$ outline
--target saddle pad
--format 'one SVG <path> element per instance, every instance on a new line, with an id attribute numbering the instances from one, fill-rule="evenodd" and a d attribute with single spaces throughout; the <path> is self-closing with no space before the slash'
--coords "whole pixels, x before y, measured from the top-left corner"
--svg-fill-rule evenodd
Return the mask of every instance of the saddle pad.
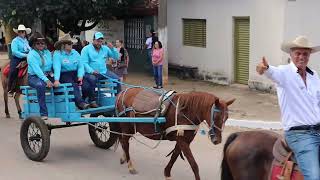
<path id="1" fill-rule="evenodd" d="M 293 170 L 291 175 L 290 178 L 286 177 L 284 177 L 281 175 L 282 169 L 284 167 L 277 165 L 273 164 L 271 173 L 270 180 L 302 180 L 304 179 L 302 175 L 299 171 L 295 170 Z"/>
<path id="2" fill-rule="evenodd" d="M 145 90 L 140 91 L 136 96 L 133 101 L 132 108 L 138 113 L 146 113 L 151 115 L 155 115 L 156 111 L 159 107 L 161 103 L 161 95 L 154 91 L 145 89 Z M 161 115 L 164 115 L 169 105 L 169 99 L 167 98 L 162 102 L 161 109 Z"/>
<path id="3" fill-rule="evenodd" d="M 5 66 L 3 70 L 3 75 L 7 77 L 8 77 L 10 70 L 10 64 L 9 64 Z"/>
<path id="4" fill-rule="evenodd" d="M 18 70 L 19 68 L 18 73 L 18 77 L 21 78 L 27 73 L 27 68 L 28 68 L 27 64 L 28 65 L 26 61 L 23 61 L 17 65 Z M 10 64 L 9 64 L 5 66 L 3 70 L 3 75 L 7 77 L 8 77 L 10 70 Z"/>
<path id="5" fill-rule="evenodd" d="M 25 67 L 21 67 L 19 70 L 18 75 L 19 78 L 23 78 L 24 75 L 26 75 L 28 68 L 28 66 L 23 66 Z"/>

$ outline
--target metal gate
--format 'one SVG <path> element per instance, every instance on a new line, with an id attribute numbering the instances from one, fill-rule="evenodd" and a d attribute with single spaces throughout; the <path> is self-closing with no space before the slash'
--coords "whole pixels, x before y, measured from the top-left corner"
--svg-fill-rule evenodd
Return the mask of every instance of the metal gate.
<path id="1" fill-rule="evenodd" d="M 249 18 L 235 18 L 234 24 L 235 23 L 234 41 L 234 45 L 235 51 L 234 49 L 235 65 L 235 79 L 237 83 L 246 84 L 248 84 L 249 74 L 249 55 L 250 49 L 249 51 L 250 31 L 250 22 Z"/>
<path id="2" fill-rule="evenodd" d="M 140 50 L 144 48 L 145 36 L 145 30 L 144 20 L 141 18 L 133 18 L 135 19 L 130 19 L 126 20 L 125 27 L 125 43 L 127 48 L 130 49 L 138 49 Z"/>

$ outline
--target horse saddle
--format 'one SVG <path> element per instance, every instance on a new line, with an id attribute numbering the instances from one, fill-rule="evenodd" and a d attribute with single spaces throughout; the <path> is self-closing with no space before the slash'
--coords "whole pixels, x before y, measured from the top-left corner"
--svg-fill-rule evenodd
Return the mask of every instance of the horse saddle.
<path id="1" fill-rule="evenodd" d="M 273 149 L 273 153 L 274 159 L 272 165 L 270 180 L 302 180 L 304 179 L 298 167 L 295 159 L 293 153 L 286 143 L 284 139 L 285 138 L 280 137 L 275 143 Z"/>
<path id="2" fill-rule="evenodd" d="M 172 98 L 175 91 L 168 91 L 163 94 L 159 94 L 159 93 L 154 91 L 145 89 L 145 90 L 140 91 L 136 96 L 133 101 L 132 107 L 134 110 L 136 114 L 138 114 L 161 115 L 161 116 L 165 115 L 168 108 L 169 107 L 171 98 Z"/>
<path id="3" fill-rule="evenodd" d="M 23 61 L 19 63 L 16 67 L 18 70 L 18 78 L 22 78 L 27 72 L 27 68 L 28 66 L 27 61 Z M 10 64 L 9 64 L 5 66 L 3 72 L 3 74 L 7 77 L 8 77 L 10 70 Z"/>

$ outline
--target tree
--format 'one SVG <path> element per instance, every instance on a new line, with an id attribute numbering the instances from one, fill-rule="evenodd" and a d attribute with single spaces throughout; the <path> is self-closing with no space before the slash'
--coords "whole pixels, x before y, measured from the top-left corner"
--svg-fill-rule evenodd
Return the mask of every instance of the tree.
<path id="1" fill-rule="evenodd" d="M 114 17 L 125 16 L 128 12 L 128 8 L 134 4 L 138 0 L 0 0 L 0 17 L 4 22 L 13 26 L 16 26 L 21 23 L 27 25 L 31 25 L 36 19 L 40 19 L 45 24 L 55 24 L 61 30 L 66 33 L 70 31 L 77 34 L 83 31 L 89 30 L 93 28 L 98 24 L 100 20 Z"/>

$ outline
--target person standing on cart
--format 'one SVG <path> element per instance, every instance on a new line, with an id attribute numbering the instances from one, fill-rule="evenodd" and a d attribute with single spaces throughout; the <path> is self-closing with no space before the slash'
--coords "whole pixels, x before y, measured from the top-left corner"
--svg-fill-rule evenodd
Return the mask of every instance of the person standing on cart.
<path id="1" fill-rule="evenodd" d="M 30 44 L 32 48 L 27 57 L 28 67 L 28 82 L 29 86 L 35 88 L 37 92 L 38 101 L 40 108 L 40 114 L 42 120 L 48 120 L 48 112 L 45 100 L 45 93 L 46 87 L 50 88 L 53 86 L 52 81 L 53 83 L 52 62 L 52 57 L 51 52 L 47 49 L 44 36 L 37 32 L 30 37 Z"/>
<path id="2" fill-rule="evenodd" d="M 114 48 L 112 44 L 108 42 L 107 46 L 103 45 L 104 37 L 101 32 L 95 32 L 92 43 L 84 47 L 81 52 L 81 60 L 84 66 L 86 72 L 84 78 L 82 89 L 83 94 L 83 98 L 89 98 L 90 107 L 94 108 L 98 107 L 95 98 L 95 89 L 97 85 L 98 80 L 106 79 L 106 77 L 120 81 L 120 78 L 115 74 L 107 69 L 106 62 L 110 57 L 116 60 L 119 59 L 119 54 L 116 48 Z M 117 93 L 121 92 L 121 85 L 117 82 Z"/>
<path id="3" fill-rule="evenodd" d="M 79 109 L 88 109 L 89 105 L 82 98 L 81 93 L 79 87 L 82 83 L 84 74 L 84 69 L 83 65 L 80 60 L 81 59 L 80 55 L 76 50 L 72 49 L 73 40 L 69 34 L 65 34 L 64 36 L 60 37 L 58 41 L 54 44 L 55 49 L 56 49 L 53 55 L 54 82 L 54 87 L 58 87 L 60 83 L 72 83 L 74 91 L 75 103 Z"/>

